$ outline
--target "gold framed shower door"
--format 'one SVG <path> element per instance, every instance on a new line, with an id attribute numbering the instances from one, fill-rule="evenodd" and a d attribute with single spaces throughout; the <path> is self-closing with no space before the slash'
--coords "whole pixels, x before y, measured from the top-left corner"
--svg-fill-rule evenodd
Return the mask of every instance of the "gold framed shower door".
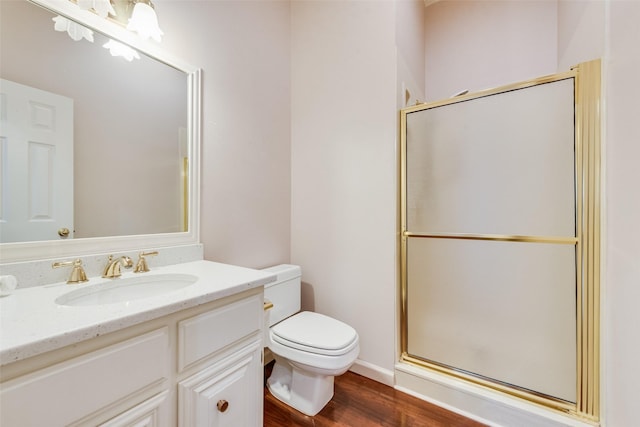
<path id="1" fill-rule="evenodd" d="M 398 243 L 399 247 L 400 353 L 402 362 L 415 365 L 513 396 L 590 421 L 598 421 L 600 416 L 600 309 L 601 179 L 601 82 L 600 59 L 580 64 L 566 72 L 427 104 L 422 104 L 400 110 L 399 198 L 398 202 L 399 222 Z M 574 80 L 575 219 L 575 236 L 543 236 L 431 232 L 410 230 L 408 225 L 407 174 L 407 115 L 418 111 L 440 107 L 484 97 L 536 86 L 566 79 Z M 446 239 L 458 241 L 479 241 L 541 243 L 553 245 L 573 245 L 575 249 L 576 377 L 576 389 L 575 402 L 557 398 L 479 375 L 412 354 L 408 350 L 408 246 L 410 241 L 418 241 L 423 239 Z"/>

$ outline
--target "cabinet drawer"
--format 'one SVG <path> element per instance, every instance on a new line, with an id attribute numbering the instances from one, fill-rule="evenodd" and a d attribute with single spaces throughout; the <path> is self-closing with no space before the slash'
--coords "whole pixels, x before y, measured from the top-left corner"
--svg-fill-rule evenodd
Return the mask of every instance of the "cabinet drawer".
<path id="1" fill-rule="evenodd" d="M 0 395 L 2 406 L 0 426 L 26 426 L 67 425 L 108 406 L 127 396 L 168 378 L 169 355 L 170 349 L 167 327 L 143 335 L 35 372 L 2 384 Z"/>
<path id="2" fill-rule="evenodd" d="M 178 327 L 178 367 L 180 371 L 209 356 L 221 349 L 253 333 L 261 330 L 263 319 L 263 299 L 261 293 L 235 302 L 222 307 L 179 322 Z"/>

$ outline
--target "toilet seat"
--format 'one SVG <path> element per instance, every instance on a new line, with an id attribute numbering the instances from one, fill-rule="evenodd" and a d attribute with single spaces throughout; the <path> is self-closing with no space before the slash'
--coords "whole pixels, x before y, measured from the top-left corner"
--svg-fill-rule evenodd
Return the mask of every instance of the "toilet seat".
<path id="1" fill-rule="evenodd" d="M 273 341 L 290 348 L 310 353 L 329 356 L 340 356 L 350 352 L 354 347 L 358 346 L 358 336 L 355 330 L 345 323 L 321 314 L 312 312 L 302 312 L 284 320 L 271 328 L 270 336 Z"/>

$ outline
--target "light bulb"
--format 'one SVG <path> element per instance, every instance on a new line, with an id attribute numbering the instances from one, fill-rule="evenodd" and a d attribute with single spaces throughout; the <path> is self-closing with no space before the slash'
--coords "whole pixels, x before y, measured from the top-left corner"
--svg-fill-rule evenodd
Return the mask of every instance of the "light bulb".
<path id="1" fill-rule="evenodd" d="M 161 42 L 161 37 L 163 33 L 158 24 L 157 16 L 153 8 L 149 4 L 138 2 L 135 5 L 127 27 L 128 30 L 135 31 L 139 34 L 141 38 L 146 39 L 151 38 L 158 42 Z"/>
<path id="2" fill-rule="evenodd" d="M 118 56 L 130 61 L 134 59 L 140 59 L 138 52 L 130 47 L 118 42 L 110 40 L 102 46 L 108 48 L 112 56 Z"/>
<path id="3" fill-rule="evenodd" d="M 60 16 L 57 16 L 51 19 L 55 22 L 54 27 L 55 31 L 66 32 L 74 41 L 78 41 L 84 38 L 92 43 L 94 41 L 93 36 L 93 31 L 79 24 L 64 17 Z"/>
<path id="4" fill-rule="evenodd" d="M 107 18 L 109 14 L 116 16 L 116 12 L 111 4 L 110 0 L 77 0 L 77 4 L 81 9 L 86 10 L 93 9 L 96 13 L 98 15 L 104 18 Z"/>

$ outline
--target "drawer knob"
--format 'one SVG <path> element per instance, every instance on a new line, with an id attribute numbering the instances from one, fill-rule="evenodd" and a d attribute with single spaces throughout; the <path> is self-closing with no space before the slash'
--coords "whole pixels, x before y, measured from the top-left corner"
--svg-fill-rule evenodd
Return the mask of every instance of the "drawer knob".
<path id="1" fill-rule="evenodd" d="M 228 408 L 229 404 L 228 401 L 224 400 L 219 400 L 217 403 L 217 407 L 220 412 L 225 412 Z"/>

